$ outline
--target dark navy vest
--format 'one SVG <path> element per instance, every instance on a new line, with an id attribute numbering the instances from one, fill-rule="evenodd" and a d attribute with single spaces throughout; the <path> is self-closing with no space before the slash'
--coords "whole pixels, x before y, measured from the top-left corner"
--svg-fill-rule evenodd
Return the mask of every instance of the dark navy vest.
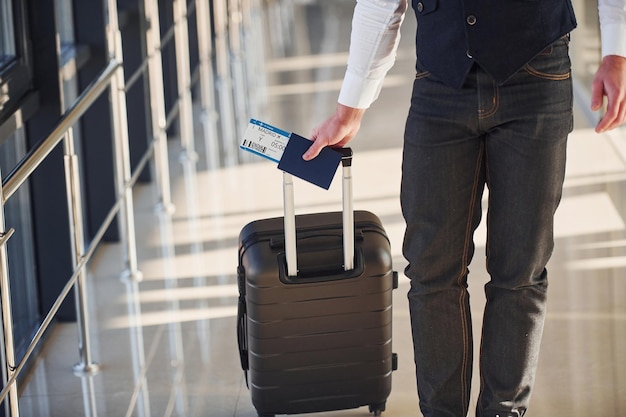
<path id="1" fill-rule="evenodd" d="M 499 83 L 503 83 L 535 56 L 555 41 L 577 27 L 572 5 L 570 0 L 411 0 L 417 19 L 416 47 L 418 59 L 421 65 L 444 83 L 453 87 L 460 88 L 473 64 L 477 63 Z"/>

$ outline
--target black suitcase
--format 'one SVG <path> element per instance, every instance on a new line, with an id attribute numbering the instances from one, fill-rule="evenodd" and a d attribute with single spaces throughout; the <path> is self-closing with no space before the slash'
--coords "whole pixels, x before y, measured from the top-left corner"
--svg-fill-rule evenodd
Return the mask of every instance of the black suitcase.
<path id="1" fill-rule="evenodd" d="M 343 160 L 343 211 L 294 216 L 291 175 L 284 173 L 285 216 L 254 221 L 244 226 L 239 237 L 239 262 L 238 271 L 239 293 L 238 336 L 240 356 L 254 407 L 261 417 L 355 408 L 365 406 L 377 416 L 384 410 L 391 388 L 391 373 L 397 366 L 396 356 L 392 351 L 392 290 L 397 287 L 397 274 L 393 271 L 389 240 L 378 216 L 366 211 L 353 212 L 350 170 L 351 153 L 349 149 Z"/>

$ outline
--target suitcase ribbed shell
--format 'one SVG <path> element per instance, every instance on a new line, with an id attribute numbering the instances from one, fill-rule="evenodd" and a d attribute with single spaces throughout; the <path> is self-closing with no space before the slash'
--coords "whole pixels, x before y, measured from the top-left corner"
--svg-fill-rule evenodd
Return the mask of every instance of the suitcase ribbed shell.
<path id="1" fill-rule="evenodd" d="M 342 231 L 342 212 L 309 214 L 296 216 L 299 277 L 288 277 L 286 273 L 283 217 L 254 221 L 245 226 L 240 233 L 239 275 L 244 315 L 241 324 L 243 350 L 248 362 L 248 381 L 253 403 L 260 415 L 287 414 L 354 408 L 366 405 L 382 410 L 391 389 L 391 375 L 394 368 L 394 355 L 392 351 L 392 293 L 397 278 L 393 272 L 389 241 L 378 217 L 367 211 L 355 211 L 355 269 L 343 272 Z"/>

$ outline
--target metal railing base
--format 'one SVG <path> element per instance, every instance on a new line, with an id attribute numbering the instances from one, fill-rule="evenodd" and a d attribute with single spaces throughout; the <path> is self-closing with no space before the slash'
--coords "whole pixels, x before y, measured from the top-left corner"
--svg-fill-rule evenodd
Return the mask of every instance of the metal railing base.
<path id="1" fill-rule="evenodd" d="M 179 162 L 184 164 L 190 162 L 194 163 L 198 161 L 199 160 L 199 156 L 197 152 L 195 151 L 184 150 L 180 153 L 179 158 Z"/>
<path id="2" fill-rule="evenodd" d="M 169 214 L 169 215 L 173 214 L 176 210 L 175 205 L 172 203 L 165 203 L 161 201 L 156 204 L 155 208 L 155 212 L 158 214 Z"/>
<path id="3" fill-rule="evenodd" d="M 129 270 L 131 269 L 127 269 L 120 274 L 120 281 L 125 283 L 132 282 L 142 282 L 143 280 L 143 274 L 140 270 L 134 271 Z"/>
<path id="4" fill-rule="evenodd" d="M 98 373 L 100 369 L 100 365 L 96 363 L 87 364 L 77 363 L 72 367 L 74 375 L 81 377 L 86 376 L 90 376 L 94 375 Z"/>

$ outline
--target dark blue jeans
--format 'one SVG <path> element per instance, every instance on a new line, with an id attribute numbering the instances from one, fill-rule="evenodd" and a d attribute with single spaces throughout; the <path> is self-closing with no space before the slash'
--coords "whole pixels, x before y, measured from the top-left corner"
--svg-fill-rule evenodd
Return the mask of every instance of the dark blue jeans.
<path id="1" fill-rule="evenodd" d="M 474 254 L 473 233 L 482 218 L 481 198 L 485 185 L 489 188 L 487 223 L 486 261 L 490 279 L 485 288 L 487 300 L 483 320 L 480 359 L 481 384 L 477 410 L 477 417 L 503 417 L 522 416 L 526 411 L 533 385 L 545 315 L 547 282 L 546 266 L 553 249 L 553 217 L 560 200 L 564 178 L 567 137 L 573 126 L 571 81 L 568 42 L 565 37 L 552 45 L 504 84 L 499 86 L 479 66 L 473 69 L 461 91 L 438 83 L 427 71 L 417 73 L 406 127 L 403 157 L 401 203 L 407 227 L 402 251 L 409 263 L 405 272 L 411 280 L 409 299 L 420 407 L 425 417 L 464 417 L 468 413 L 473 354 L 470 309 L 467 288 L 468 266 Z"/>

